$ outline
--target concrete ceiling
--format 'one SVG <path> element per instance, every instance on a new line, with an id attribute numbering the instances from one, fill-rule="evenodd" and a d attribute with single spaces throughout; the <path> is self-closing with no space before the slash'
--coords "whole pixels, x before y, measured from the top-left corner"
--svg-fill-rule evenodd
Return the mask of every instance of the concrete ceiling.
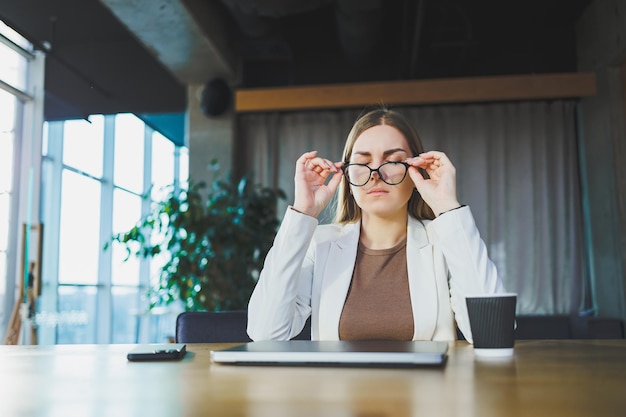
<path id="1" fill-rule="evenodd" d="M 0 6 L 0 19 L 24 35 L 40 49 L 47 51 L 45 118 L 51 120 L 125 111 L 140 113 L 183 112 L 186 105 L 186 84 L 203 84 L 213 77 L 224 77 L 235 87 L 253 87 L 339 83 L 468 76 L 576 71 L 575 22 L 590 1 L 582 0 L 254 0 L 3 0 Z"/>

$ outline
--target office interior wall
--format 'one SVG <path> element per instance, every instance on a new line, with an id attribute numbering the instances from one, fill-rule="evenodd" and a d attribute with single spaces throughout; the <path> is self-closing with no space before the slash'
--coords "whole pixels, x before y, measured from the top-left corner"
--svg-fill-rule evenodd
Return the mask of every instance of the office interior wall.
<path id="1" fill-rule="evenodd" d="M 232 161 L 235 156 L 233 151 L 234 125 L 235 116 L 231 105 L 223 114 L 216 116 L 207 116 L 202 112 L 200 104 L 203 85 L 189 85 L 188 90 L 188 98 L 186 132 L 187 145 L 189 149 L 189 176 L 192 181 L 209 181 L 214 177 L 210 168 L 212 160 L 218 160 L 220 167 L 220 172 L 225 173 L 230 171 L 232 167 Z"/>

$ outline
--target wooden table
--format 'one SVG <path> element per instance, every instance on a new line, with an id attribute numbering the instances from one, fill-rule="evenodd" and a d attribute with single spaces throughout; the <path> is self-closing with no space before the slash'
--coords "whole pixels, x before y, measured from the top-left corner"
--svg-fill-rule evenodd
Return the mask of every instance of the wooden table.
<path id="1" fill-rule="evenodd" d="M 336 417 L 429 416 L 569 416 L 626 416 L 626 340 L 563 340 L 559 341 L 518 341 L 513 359 L 489 360 L 475 358 L 472 347 L 465 342 L 452 343 L 448 362 L 443 368 L 383 369 L 282 367 L 244 367 L 210 364 L 210 350 L 230 345 L 189 344 L 187 358 L 178 362 L 128 362 L 125 355 L 132 345 L 0 346 L 0 416 L 44 416 L 49 417 L 92 416 L 140 416 L 144 417 L 207 416 L 313 416 Z"/>

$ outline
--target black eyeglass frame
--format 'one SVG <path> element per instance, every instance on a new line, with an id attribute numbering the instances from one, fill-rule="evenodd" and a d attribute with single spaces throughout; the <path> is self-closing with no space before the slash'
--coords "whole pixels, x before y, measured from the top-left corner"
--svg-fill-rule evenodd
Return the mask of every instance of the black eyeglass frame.
<path id="1" fill-rule="evenodd" d="M 408 163 L 400 161 L 390 161 L 382 164 L 377 168 L 373 169 L 367 165 L 363 164 L 344 162 L 344 164 L 341 168 L 343 172 L 345 177 L 351 185 L 357 187 L 361 187 L 366 185 L 370 181 L 373 172 L 377 172 L 379 178 L 385 183 L 389 185 L 398 185 L 403 182 L 406 177 L 408 170 L 410 166 Z M 394 183 L 390 183 L 386 181 L 380 173 L 380 169 L 386 165 L 390 164 L 396 165 L 399 164 L 405 166 L 405 172 L 400 181 Z M 347 172 L 349 166 L 362 166 L 368 168 L 370 172 L 369 176 L 367 177 L 367 181 L 362 184 L 356 184 L 351 181 L 350 177 Z"/>

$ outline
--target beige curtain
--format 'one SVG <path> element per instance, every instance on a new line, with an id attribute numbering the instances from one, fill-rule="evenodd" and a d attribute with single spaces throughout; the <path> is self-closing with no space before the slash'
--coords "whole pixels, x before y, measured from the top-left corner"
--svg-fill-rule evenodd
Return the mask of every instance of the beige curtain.
<path id="1" fill-rule="evenodd" d="M 575 119 L 576 103 L 572 101 L 538 101 L 506 103 L 407 107 L 395 107 L 413 122 L 426 148 L 445 151 L 456 166 L 459 200 L 472 208 L 478 226 L 507 289 L 518 294 L 518 314 L 575 314 L 584 309 L 586 271 L 585 267 Z M 288 196 L 281 209 L 293 201 L 294 161 L 305 151 L 318 150 L 319 154 L 338 161 L 341 157 L 344 141 L 353 122 L 360 110 L 250 114 L 238 116 L 238 124 L 240 172 L 254 173 L 256 182 L 281 188 Z M 322 222 L 331 221 L 331 210 L 323 216 Z"/>

